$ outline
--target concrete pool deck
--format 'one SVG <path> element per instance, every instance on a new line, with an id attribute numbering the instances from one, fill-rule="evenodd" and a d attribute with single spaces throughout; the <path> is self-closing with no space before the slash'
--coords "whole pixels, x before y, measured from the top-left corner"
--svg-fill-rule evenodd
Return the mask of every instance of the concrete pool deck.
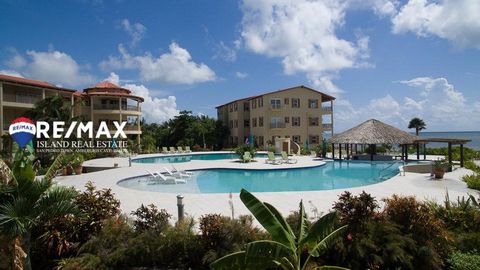
<path id="1" fill-rule="evenodd" d="M 472 172 L 463 168 L 458 168 L 452 172 L 446 173 L 443 180 L 432 180 L 429 174 L 405 173 L 405 177 L 398 175 L 377 184 L 353 188 L 330 190 L 294 192 L 259 192 L 253 193 L 262 200 L 274 205 L 282 214 L 286 215 L 293 211 L 298 210 L 298 204 L 302 199 L 310 217 L 314 217 L 318 214 L 328 212 L 340 194 L 347 190 L 355 194 L 365 191 L 379 200 L 394 194 L 414 196 L 422 200 L 432 200 L 440 202 L 444 200 L 447 190 L 452 199 L 470 194 L 478 194 L 478 192 L 467 188 L 461 177 Z M 117 182 L 123 179 L 147 174 L 145 170 L 161 170 L 163 166 L 170 168 L 170 164 L 152 164 L 132 163 L 132 167 L 129 167 L 128 158 L 106 158 L 84 162 L 88 166 L 111 167 L 115 163 L 119 164 L 117 168 L 78 175 L 56 177 L 55 181 L 61 185 L 72 186 L 80 190 L 85 190 L 84 185 L 91 180 L 99 189 L 110 188 L 121 203 L 121 209 L 128 214 L 136 209 L 142 204 L 154 204 L 159 208 L 166 209 L 176 219 L 177 210 L 176 199 L 177 194 L 134 190 L 117 185 Z M 326 162 L 306 156 L 295 156 L 299 163 L 295 164 L 275 165 L 265 164 L 265 158 L 256 158 L 258 162 L 246 163 L 239 163 L 232 160 L 195 160 L 174 164 L 178 170 L 193 170 L 213 168 L 262 169 L 278 169 L 322 166 Z M 228 193 L 208 194 L 190 194 L 183 194 L 186 213 L 196 219 L 205 214 L 214 213 L 231 216 Z M 249 213 L 239 198 L 239 193 L 231 195 L 236 216 Z M 142 155 L 134 158 L 157 156 L 162 155 L 156 154 L 154 155 Z M 433 156 L 426 158 L 437 159 Z"/>

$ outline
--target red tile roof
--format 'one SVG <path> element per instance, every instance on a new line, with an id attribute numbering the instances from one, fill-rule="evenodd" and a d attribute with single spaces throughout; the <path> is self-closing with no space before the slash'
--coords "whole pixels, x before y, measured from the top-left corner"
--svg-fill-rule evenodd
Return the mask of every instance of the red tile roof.
<path id="1" fill-rule="evenodd" d="M 104 81 L 102 82 L 101 82 L 97 84 L 93 87 L 91 88 L 110 88 L 108 89 L 115 88 L 120 88 L 120 87 L 108 81 Z"/>
<path id="2" fill-rule="evenodd" d="M 66 88 L 58 87 L 48 82 L 44 81 L 30 79 L 12 76 L 1 74 L 0 75 L 0 81 L 4 81 L 7 82 L 20 84 L 38 87 L 52 89 L 58 90 L 60 91 L 75 92 L 76 90 Z"/>
<path id="3" fill-rule="evenodd" d="M 281 92 L 291 90 L 295 88 L 303 88 L 308 90 L 313 91 L 317 93 L 322 95 L 322 102 L 326 101 L 335 100 L 336 98 L 332 96 L 326 94 L 322 92 L 316 90 L 312 88 L 303 85 L 297 86 L 296 86 L 284 89 L 277 90 L 257 95 L 244 98 L 237 99 L 224 104 L 220 105 L 214 108 L 218 108 L 235 102 L 244 100 L 248 100 L 266 95 Z"/>

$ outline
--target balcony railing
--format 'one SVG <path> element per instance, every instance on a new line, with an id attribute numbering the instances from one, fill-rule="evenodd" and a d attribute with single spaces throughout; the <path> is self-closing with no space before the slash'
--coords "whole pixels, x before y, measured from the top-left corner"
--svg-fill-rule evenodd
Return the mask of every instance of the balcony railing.
<path id="1" fill-rule="evenodd" d="M 95 104 L 94 107 L 95 110 L 120 110 L 120 106 L 117 104 Z M 122 105 L 121 108 L 122 110 L 129 111 L 140 111 L 140 109 L 135 105 Z"/>
<path id="2" fill-rule="evenodd" d="M 332 128 L 332 124 L 322 124 L 322 129 L 325 130 L 331 130 Z"/>
<path id="3" fill-rule="evenodd" d="M 270 123 L 270 127 L 271 129 L 278 128 L 285 128 L 285 123 Z"/>
<path id="4" fill-rule="evenodd" d="M 322 107 L 322 113 L 332 113 L 332 107 Z"/>
<path id="5" fill-rule="evenodd" d="M 140 131 L 141 129 L 141 127 L 138 127 L 137 124 L 127 124 L 123 129 L 123 131 Z M 113 125 L 107 125 L 108 128 L 110 132 L 116 132 L 117 130 L 117 128 Z M 98 124 L 97 126 L 94 126 L 95 131 L 96 130 L 100 129 L 99 128 Z"/>
<path id="6" fill-rule="evenodd" d="M 18 94 L 20 93 L 15 94 L 11 94 L 5 93 L 4 96 L 4 101 L 7 102 L 25 103 L 28 104 L 34 104 L 41 100 L 42 98 L 43 97 L 39 95 L 27 94 Z"/>

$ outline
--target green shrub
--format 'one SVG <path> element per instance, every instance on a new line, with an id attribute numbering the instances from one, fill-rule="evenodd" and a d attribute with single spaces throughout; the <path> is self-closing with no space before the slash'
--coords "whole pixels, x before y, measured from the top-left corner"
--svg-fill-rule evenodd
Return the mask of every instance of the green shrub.
<path id="1" fill-rule="evenodd" d="M 138 232 L 149 230 L 153 230 L 157 232 L 160 232 L 166 229 L 169 225 L 169 219 L 171 216 L 166 210 L 162 209 L 160 210 L 153 204 L 146 206 L 142 204 L 136 211 L 132 211 L 132 215 L 136 217 L 134 221 L 134 229 Z"/>
<path id="2" fill-rule="evenodd" d="M 450 265 L 450 269 L 455 270 L 475 270 L 480 269 L 480 255 L 478 254 L 463 253 L 457 252 L 453 252 L 449 257 L 448 261 Z"/>
<path id="3" fill-rule="evenodd" d="M 468 188 L 474 189 L 476 190 L 480 190 L 480 174 L 472 174 L 470 175 L 466 175 L 462 177 L 462 179 L 465 183 L 466 182 Z"/>
<path id="4" fill-rule="evenodd" d="M 243 161 L 243 157 L 245 152 L 250 152 L 250 153 L 253 159 L 255 157 L 256 151 L 255 147 L 253 145 L 249 145 L 245 144 L 243 145 L 241 145 L 236 148 L 235 147 L 235 152 L 239 157 L 239 159 Z"/>

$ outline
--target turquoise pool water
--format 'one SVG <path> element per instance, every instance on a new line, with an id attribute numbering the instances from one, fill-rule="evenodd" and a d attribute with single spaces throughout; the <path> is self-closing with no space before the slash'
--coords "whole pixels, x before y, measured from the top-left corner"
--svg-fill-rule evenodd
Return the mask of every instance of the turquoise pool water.
<path id="1" fill-rule="evenodd" d="M 282 170 L 245 170 L 215 169 L 194 171 L 194 176 L 185 184 L 179 184 L 173 185 L 163 184 L 153 181 L 147 176 L 132 178 L 121 181 L 117 184 L 123 187 L 147 191 L 174 193 L 237 193 L 243 188 L 253 192 L 307 191 L 340 189 L 370 185 L 383 181 L 397 174 L 399 170 L 400 163 L 384 162 L 332 161 L 320 167 Z"/>
<path id="2" fill-rule="evenodd" d="M 143 158 L 135 159 L 131 162 L 140 163 L 174 163 L 187 162 L 193 160 L 210 160 L 233 159 L 238 159 L 238 155 L 234 153 L 216 153 L 214 154 L 200 154 L 190 155 L 186 154 L 167 156 L 162 156 Z M 266 157 L 266 154 L 258 153 L 255 155 L 258 157 Z"/>

